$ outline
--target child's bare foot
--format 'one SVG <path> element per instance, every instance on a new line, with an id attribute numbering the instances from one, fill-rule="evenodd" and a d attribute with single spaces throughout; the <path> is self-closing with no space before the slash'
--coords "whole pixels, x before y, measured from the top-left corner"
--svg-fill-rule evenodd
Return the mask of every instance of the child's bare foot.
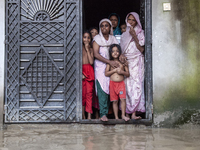
<path id="1" fill-rule="evenodd" d="M 99 119 L 101 119 L 101 121 L 105 121 L 103 122 L 108 121 L 108 119 L 105 115 Z"/>
<path id="2" fill-rule="evenodd" d="M 84 116 L 81 117 L 84 119 L 86 119 L 86 117 Z"/>
<path id="3" fill-rule="evenodd" d="M 88 118 L 87 119 L 91 120 L 91 113 L 88 113 Z"/>
<path id="4" fill-rule="evenodd" d="M 139 116 L 136 116 L 135 114 L 132 114 L 131 118 L 136 120 L 143 119 Z"/>
<path id="5" fill-rule="evenodd" d="M 125 116 L 122 116 L 122 119 L 126 121 L 130 120 L 130 118 Z"/>

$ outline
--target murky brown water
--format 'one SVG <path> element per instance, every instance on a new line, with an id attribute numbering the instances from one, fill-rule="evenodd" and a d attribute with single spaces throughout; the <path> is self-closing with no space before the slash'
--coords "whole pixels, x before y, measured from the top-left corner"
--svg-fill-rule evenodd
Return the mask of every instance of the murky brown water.
<path id="1" fill-rule="evenodd" d="M 11 125 L 5 130 L 0 131 L 0 150 L 85 150 L 83 149 L 90 150 L 200 150 L 200 128 L 192 129 L 169 129 L 147 128 L 143 126 L 136 127 L 132 125 L 126 125 L 108 126 L 104 127 L 103 125 L 84 125 L 73 124 L 69 125 Z"/>

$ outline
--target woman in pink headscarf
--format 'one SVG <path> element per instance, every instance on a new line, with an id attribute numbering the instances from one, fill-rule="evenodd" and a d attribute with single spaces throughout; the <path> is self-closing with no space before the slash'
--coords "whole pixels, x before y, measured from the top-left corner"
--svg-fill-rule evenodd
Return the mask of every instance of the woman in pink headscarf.
<path id="1" fill-rule="evenodd" d="M 131 76 L 125 79 L 126 89 L 126 94 L 127 92 L 126 99 L 126 109 L 127 117 L 129 117 L 128 113 L 129 114 L 131 114 L 131 118 L 134 119 L 141 119 L 141 117 L 140 116 L 136 116 L 136 111 L 143 112 L 145 112 L 145 108 L 144 89 L 144 55 L 143 57 L 145 39 L 141 24 L 139 19 L 139 15 L 134 12 L 132 12 L 127 15 L 126 20 L 127 27 L 126 31 L 122 34 L 120 43 L 122 50 L 123 55 L 126 57 L 128 64 L 130 75 Z"/>
<path id="2" fill-rule="evenodd" d="M 105 72 L 106 64 L 110 64 L 113 67 L 117 67 L 120 65 L 119 64 L 113 61 L 109 60 L 109 49 L 110 45 L 114 44 L 118 44 L 118 42 L 114 36 L 113 35 L 112 23 L 111 22 L 109 19 L 102 19 L 99 24 L 99 34 L 95 36 L 93 40 L 94 40 L 93 44 L 94 56 L 96 58 L 94 62 L 94 70 L 95 74 L 96 90 L 99 101 L 100 113 L 100 117 L 102 121 L 108 121 L 108 119 L 106 115 L 108 114 L 109 104 L 108 95 L 109 97 L 109 86 L 110 78 L 105 76 Z"/>

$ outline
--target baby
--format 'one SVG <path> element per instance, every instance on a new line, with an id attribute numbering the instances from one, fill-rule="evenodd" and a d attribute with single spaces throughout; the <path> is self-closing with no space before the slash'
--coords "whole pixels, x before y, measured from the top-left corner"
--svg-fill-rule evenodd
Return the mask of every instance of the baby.
<path id="1" fill-rule="evenodd" d="M 124 23 L 120 25 L 121 33 L 122 33 L 126 31 L 126 27 L 127 27 L 125 23 Z"/>

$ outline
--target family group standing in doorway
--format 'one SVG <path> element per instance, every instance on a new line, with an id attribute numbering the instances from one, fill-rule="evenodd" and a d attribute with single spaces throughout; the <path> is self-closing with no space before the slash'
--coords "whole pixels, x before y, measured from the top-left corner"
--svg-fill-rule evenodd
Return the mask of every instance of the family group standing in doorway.
<path id="1" fill-rule="evenodd" d="M 108 114 L 113 112 L 115 119 L 123 118 L 126 122 L 130 119 L 141 119 L 141 116 L 137 116 L 135 112 L 145 112 L 144 83 L 144 58 L 143 54 L 145 41 L 144 32 L 141 25 L 138 13 L 132 12 L 126 16 L 125 23 L 120 25 L 120 17 L 116 13 L 112 13 L 107 19 L 102 19 L 99 24 L 99 33 L 97 28 L 91 28 L 90 31 L 85 31 L 83 35 L 82 64 L 83 62 L 82 71 L 82 111 L 83 119 L 86 119 L 85 114 L 86 111 L 87 119 L 90 119 L 93 112 L 92 106 L 96 109 L 95 113 L 95 117 L 99 118 L 103 121 L 108 121 Z M 120 117 L 118 112 L 119 108 L 121 110 Z M 112 103 L 112 107 L 109 107 L 111 103 Z"/>

